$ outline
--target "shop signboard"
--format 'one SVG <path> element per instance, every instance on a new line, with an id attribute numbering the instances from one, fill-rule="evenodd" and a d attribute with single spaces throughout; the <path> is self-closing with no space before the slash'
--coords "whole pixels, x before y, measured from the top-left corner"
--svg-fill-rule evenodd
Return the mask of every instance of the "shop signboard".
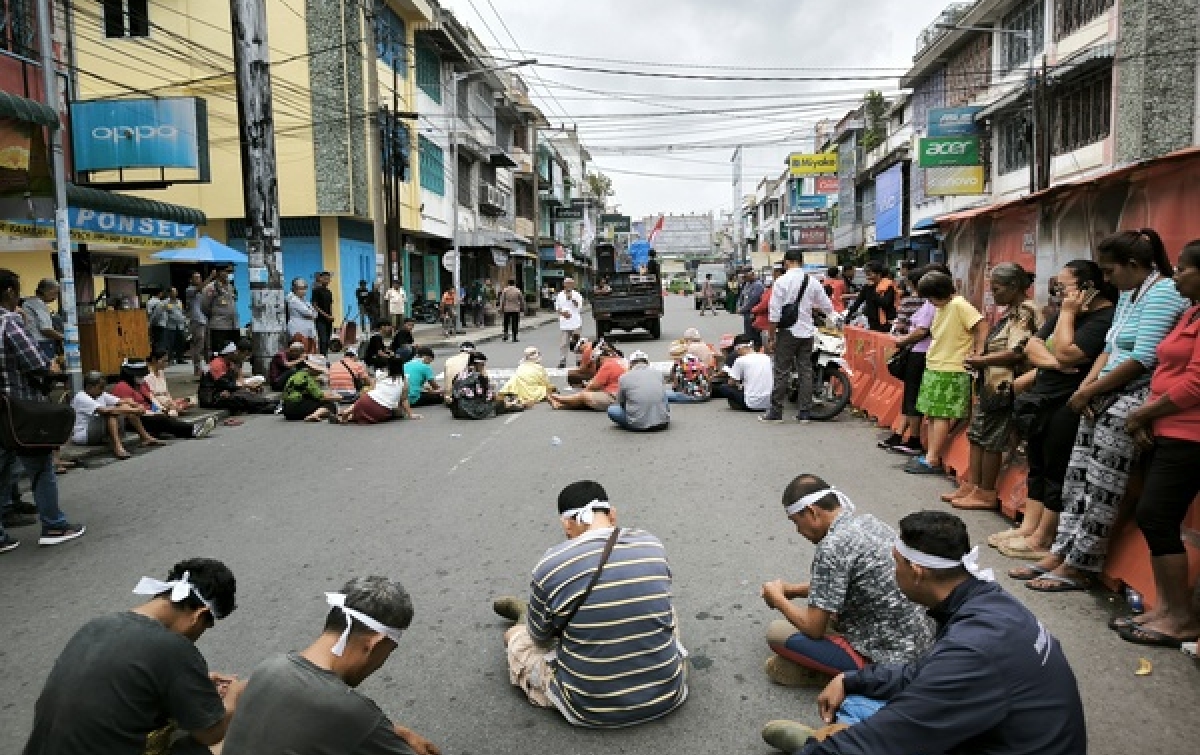
<path id="1" fill-rule="evenodd" d="M 903 236 L 903 164 L 897 164 L 880 174 L 876 179 L 875 205 L 876 221 L 876 236 L 878 241 L 884 241 Z"/>
<path id="2" fill-rule="evenodd" d="M 106 245 L 152 249 L 162 249 L 195 246 L 198 237 L 197 226 L 153 218 L 133 217 L 115 213 L 72 207 L 68 212 L 71 238 L 73 242 L 87 242 Z M 20 237 L 53 239 L 55 235 L 53 219 L 38 219 L 10 218 L 0 220 L 0 233 Z"/>
<path id="3" fill-rule="evenodd" d="M 600 226 L 611 226 L 614 233 L 630 233 L 632 229 L 631 216 L 616 214 L 602 214 L 600 217 Z"/>
<path id="4" fill-rule="evenodd" d="M 823 176 L 821 175 L 832 176 L 837 174 L 839 162 L 837 153 L 825 153 L 810 154 L 800 153 L 793 153 L 789 155 L 788 160 L 790 175 L 794 177 Z"/>
<path id="5" fill-rule="evenodd" d="M 553 220 L 558 221 L 583 220 L 585 209 L 582 205 L 577 206 L 556 206 L 552 208 L 551 216 Z"/>
<path id="6" fill-rule="evenodd" d="M 800 210 L 825 210 L 828 204 L 828 196 L 821 194 L 814 195 L 800 195 L 794 197 L 795 204 L 793 209 Z"/>
<path id="7" fill-rule="evenodd" d="M 960 167 L 940 167 L 930 168 L 925 171 L 925 193 L 929 196 L 945 196 L 976 195 L 984 193 L 985 181 L 984 166 L 962 166 Z"/>
<path id="8" fill-rule="evenodd" d="M 829 239 L 828 227 L 823 225 L 812 225 L 808 226 L 793 226 L 789 228 L 788 241 L 788 249 L 796 250 L 803 249 L 823 249 L 827 247 Z"/>
<path id="9" fill-rule="evenodd" d="M 815 178 L 814 193 L 822 195 L 828 195 L 835 196 L 839 194 L 839 180 L 837 176 L 819 176 Z"/>
<path id="10" fill-rule="evenodd" d="M 982 134 L 980 124 L 975 120 L 982 107 L 956 107 L 954 108 L 931 108 L 928 114 L 927 129 L 929 137 L 949 137 L 978 136 Z"/>
<path id="11" fill-rule="evenodd" d="M 980 164 L 979 145 L 979 137 L 971 136 L 964 137 L 939 137 L 923 138 L 919 140 L 919 165 L 924 168 L 946 166 L 972 166 Z"/>
<path id="12" fill-rule="evenodd" d="M 98 100 L 71 103 L 73 155 L 75 169 L 82 171 L 99 171 L 146 168 L 194 169 L 200 171 L 200 180 L 208 181 L 209 159 L 206 104 L 202 99 L 190 97 L 152 99 Z"/>

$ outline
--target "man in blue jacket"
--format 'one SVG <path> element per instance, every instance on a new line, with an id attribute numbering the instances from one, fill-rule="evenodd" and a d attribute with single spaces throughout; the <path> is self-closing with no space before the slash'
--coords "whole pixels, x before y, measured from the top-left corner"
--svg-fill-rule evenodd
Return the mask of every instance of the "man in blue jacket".
<path id="1" fill-rule="evenodd" d="M 910 600 L 925 606 L 939 627 L 932 647 L 918 660 L 902 665 L 874 665 L 835 677 L 817 699 L 820 715 L 827 725 L 818 731 L 787 720 L 770 722 L 763 730 L 763 738 L 774 747 L 801 755 L 910 755 L 917 753 L 992 755 L 1084 755 L 1087 749 L 1084 715 L 1076 679 L 1058 643 L 1027 608 L 993 582 L 990 571 L 979 571 L 964 523 L 952 514 L 925 510 L 902 518 L 895 551 L 897 585 Z"/>

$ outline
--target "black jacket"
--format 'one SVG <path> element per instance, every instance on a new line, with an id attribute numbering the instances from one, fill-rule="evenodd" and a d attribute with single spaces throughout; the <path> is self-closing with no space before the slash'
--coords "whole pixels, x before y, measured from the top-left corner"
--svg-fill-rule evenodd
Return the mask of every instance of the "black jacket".
<path id="1" fill-rule="evenodd" d="M 874 665 L 844 675 L 845 693 L 887 701 L 875 715 L 819 743 L 812 741 L 799 752 L 803 755 L 910 755 L 920 753 L 955 755 L 1085 755 L 1087 749 L 1085 719 L 1076 679 L 1058 643 L 1030 611 L 998 585 L 969 578 L 928 614 L 939 624 L 934 643 L 920 659 L 904 665 Z"/>

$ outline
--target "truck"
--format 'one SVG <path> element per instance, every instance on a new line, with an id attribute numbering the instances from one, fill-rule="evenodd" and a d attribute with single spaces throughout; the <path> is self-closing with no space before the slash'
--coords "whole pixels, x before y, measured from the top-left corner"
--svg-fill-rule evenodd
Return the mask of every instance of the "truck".
<path id="1" fill-rule="evenodd" d="M 599 243 L 596 247 L 597 282 L 593 289 L 592 310 L 598 338 L 608 337 L 615 329 L 630 332 L 643 328 L 654 339 L 660 338 L 664 304 L 661 281 L 657 273 L 631 269 L 627 255 L 621 254 L 613 243 Z"/>
<path id="2" fill-rule="evenodd" d="M 698 265 L 696 269 L 694 286 L 695 294 L 695 310 L 700 311 L 703 302 L 701 294 L 707 275 L 712 275 L 712 283 L 715 294 L 714 303 L 719 307 L 723 307 L 725 299 L 728 280 L 726 266 L 722 263 L 703 263 Z"/>

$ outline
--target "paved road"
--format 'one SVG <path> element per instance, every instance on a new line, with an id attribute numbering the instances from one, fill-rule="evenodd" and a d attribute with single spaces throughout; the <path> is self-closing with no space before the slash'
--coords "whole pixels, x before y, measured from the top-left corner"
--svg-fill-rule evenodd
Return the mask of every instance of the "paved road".
<path id="1" fill-rule="evenodd" d="M 850 416 L 829 424 L 767 426 L 715 404 L 675 408 L 670 432 L 648 435 L 621 434 L 601 415 L 534 410 L 484 423 L 455 422 L 443 410 L 424 410 L 424 421 L 365 428 L 291 424 L 274 417 L 253 417 L 241 428 L 221 428 L 205 441 L 182 441 L 121 463 L 62 477 L 64 507 L 91 530 L 82 541 L 50 551 L 27 544 L 0 559 L 0 753 L 18 752 L 29 729 L 34 700 L 60 648 L 79 625 L 92 616 L 133 606 L 132 586 L 143 573 L 161 577 L 176 560 L 199 554 L 224 559 L 239 578 L 238 610 L 199 643 L 212 668 L 245 674 L 267 654 L 304 646 L 319 629 L 325 613 L 322 594 L 352 575 L 380 573 L 400 579 L 414 595 L 417 619 L 390 663 L 363 687 L 397 720 L 426 734 L 449 754 L 767 753 L 757 734 L 763 721 L 779 717 L 815 718 L 815 693 L 774 687 L 763 676 L 764 628 L 773 617 L 756 595 L 766 578 L 805 579 L 812 550 L 785 522 L 778 499 L 784 485 L 798 472 L 813 471 L 845 489 L 861 508 L 893 523 L 909 511 L 931 506 L 946 483 L 899 473 L 900 460 L 874 448 L 877 432 Z M 489 611 L 493 595 L 522 593 L 537 556 L 560 537 L 553 500 L 564 483 L 588 477 L 604 482 L 622 518 L 661 536 L 671 556 L 683 633 L 695 661 L 691 700 L 668 720 L 629 730 L 604 733 L 573 730 L 548 712 L 531 708 L 508 684 L 499 640 L 504 624 Z M 1141 650 L 1122 642 L 1103 627 L 1112 602 L 1106 597 L 1035 595 L 1010 584 L 1062 641 L 1084 688 L 1093 753 L 1183 753 L 1200 740 L 1200 673 L 1177 651 Z M 710 341 L 740 324 L 731 315 L 696 317 L 689 298 L 670 299 L 665 334 L 696 324 Z M 525 345 L 539 345 L 550 365 L 556 361 L 557 332 L 543 327 L 514 344 L 486 344 L 492 366 L 511 366 Z M 995 514 L 968 515 L 973 538 L 981 539 L 1002 524 Z M 1139 655 L 1154 661 L 1153 676 L 1133 676 Z M 665 341 L 642 343 L 654 359 L 665 359 Z M 989 550 L 984 561 L 998 567 L 1002 559 Z"/>

